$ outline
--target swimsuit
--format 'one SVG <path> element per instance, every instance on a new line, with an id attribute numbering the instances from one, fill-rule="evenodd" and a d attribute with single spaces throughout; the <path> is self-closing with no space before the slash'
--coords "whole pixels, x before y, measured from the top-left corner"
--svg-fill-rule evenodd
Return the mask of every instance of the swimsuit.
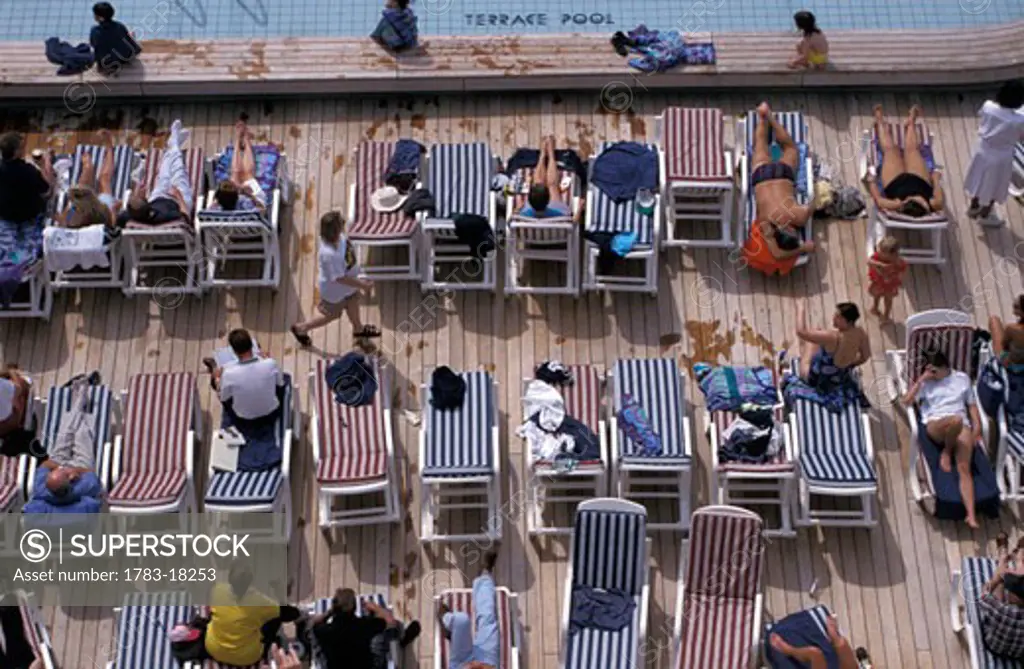
<path id="1" fill-rule="evenodd" d="M 898 294 L 898 291 L 902 284 L 902 274 L 908 264 L 900 258 L 896 263 L 891 264 L 888 270 L 882 270 L 874 266 L 870 266 L 868 275 L 869 281 L 869 295 L 881 297 L 892 297 Z M 880 260 L 876 252 L 871 259 L 876 261 Z"/>
<path id="2" fill-rule="evenodd" d="M 793 168 L 787 164 L 780 162 L 772 162 L 760 165 L 754 169 L 751 178 L 751 185 L 754 187 L 761 183 L 774 180 L 784 179 L 796 184 L 796 174 Z"/>
<path id="3" fill-rule="evenodd" d="M 930 201 L 934 194 L 934 189 L 931 183 L 915 174 L 905 172 L 896 176 L 884 189 L 884 194 L 888 199 L 903 200 L 915 196 L 919 196 Z"/>
<path id="4" fill-rule="evenodd" d="M 781 259 L 775 257 L 763 238 L 759 222 L 755 220 L 752 224 L 748 239 L 743 249 L 744 259 L 750 267 L 769 275 L 779 274 L 784 276 L 789 274 L 795 266 L 798 260 L 797 256 Z"/>
<path id="5" fill-rule="evenodd" d="M 828 56 L 827 52 L 808 51 L 807 56 L 806 56 L 808 64 L 817 66 L 826 65 L 828 62 Z"/>

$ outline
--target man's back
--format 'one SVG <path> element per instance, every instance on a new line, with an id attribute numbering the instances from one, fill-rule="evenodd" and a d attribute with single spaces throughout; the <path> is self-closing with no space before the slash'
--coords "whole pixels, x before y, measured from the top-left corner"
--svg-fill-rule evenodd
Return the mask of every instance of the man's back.
<path id="1" fill-rule="evenodd" d="M 387 626 L 382 619 L 374 617 L 357 617 L 353 615 L 335 614 L 327 621 L 313 628 L 313 633 L 317 643 L 327 662 L 327 669 L 374 669 L 371 645 L 374 637 L 384 632 Z"/>
<path id="2" fill-rule="evenodd" d="M 34 219 L 45 211 L 45 200 L 43 196 L 49 191 L 49 186 L 39 170 L 21 159 L 0 160 L 0 219 L 18 223 L 26 222 Z"/>
<path id="3" fill-rule="evenodd" d="M 220 382 L 220 396 L 222 401 L 232 400 L 234 413 L 242 419 L 254 419 L 269 415 L 278 408 L 277 388 L 283 384 L 283 376 L 276 362 L 270 358 L 250 358 L 250 359 L 227 365 L 224 369 Z"/>
<path id="4" fill-rule="evenodd" d="M 779 225 L 803 225 L 804 221 L 796 221 L 793 215 L 799 207 L 795 199 L 795 187 L 793 182 L 787 179 L 774 179 L 755 185 L 755 191 L 756 210 L 759 219 L 768 220 Z"/>
<path id="5" fill-rule="evenodd" d="M 90 43 L 94 50 L 97 67 L 103 71 L 116 70 L 118 66 L 129 62 L 141 52 L 141 48 L 131 35 L 125 25 L 117 21 L 108 20 L 93 27 L 90 34 Z"/>

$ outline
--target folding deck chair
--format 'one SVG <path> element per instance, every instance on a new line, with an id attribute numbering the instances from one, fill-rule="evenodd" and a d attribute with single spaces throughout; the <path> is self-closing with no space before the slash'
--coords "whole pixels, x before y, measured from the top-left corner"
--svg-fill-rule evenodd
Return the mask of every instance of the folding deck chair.
<path id="1" fill-rule="evenodd" d="M 596 434 L 600 442 L 600 459 L 595 461 L 582 461 L 573 469 L 567 472 L 559 470 L 551 461 L 538 458 L 532 451 L 528 443 L 524 443 L 527 476 L 527 527 L 531 535 L 550 534 L 569 534 L 572 528 L 546 524 L 544 518 L 545 508 L 556 503 L 579 503 L 588 499 L 607 496 L 608 448 L 602 403 L 603 393 L 603 382 L 597 367 L 592 365 L 568 366 L 575 383 L 560 388 L 565 404 L 566 414 L 580 421 Z M 531 379 L 524 379 L 524 389 Z M 524 419 L 529 420 L 531 416 L 524 415 Z"/>
<path id="2" fill-rule="evenodd" d="M 496 608 L 500 640 L 499 656 L 501 669 L 517 669 L 521 666 L 520 647 L 520 634 L 518 616 L 518 595 L 509 591 L 507 587 L 496 587 Z M 449 589 L 435 595 L 433 601 L 434 611 L 442 601 L 453 612 L 464 612 L 473 620 L 472 589 Z M 449 669 L 449 643 L 444 637 L 440 624 L 435 624 L 434 645 L 434 669 Z"/>
<path id="3" fill-rule="evenodd" d="M 610 423 L 613 492 L 619 497 L 638 501 L 667 499 L 673 501 L 679 516 L 677 522 L 647 523 L 648 529 L 688 531 L 690 519 L 692 444 L 690 423 L 687 416 L 681 373 L 673 358 L 659 359 L 622 359 L 617 362 L 608 382 L 613 408 Z M 617 422 L 626 393 L 646 410 L 654 432 L 661 438 L 662 450 L 659 455 L 647 455 L 637 452 L 639 447 L 633 444 Z"/>
<path id="4" fill-rule="evenodd" d="M 298 412 L 295 403 L 297 399 L 290 375 L 284 374 L 284 389 L 281 401 L 281 412 L 274 426 L 274 436 L 282 455 L 281 464 L 276 468 L 264 471 L 215 471 L 211 464 L 208 468 L 208 482 L 204 502 L 204 511 L 226 513 L 273 513 L 274 525 L 272 533 L 266 538 L 252 531 L 254 541 L 265 540 L 288 542 L 292 528 L 291 516 L 290 466 L 294 419 Z"/>
<path id="5" fill-rule="evenodd" d="M 278 287 L 281 275 L 280 230 L 280 210 L 282 203 L 287 203 L 291 187 L 286 166 L 286 156 L 274 145 L 253 146 L 256 163 L 256 178 L 268 199 L 266 213 L 250 210 L 225 211 L 212 208 L 216 187 L 228 177 L 233 149 L 231 145 L 210 161 L 208 168 L 208 180 L 211 187 L 205 201 L 206 208 L 198 210 L 196 222 L 205 261 L 201 282 L 204 287 Z M 259 261 L 261 269 L 259 278 L 230 278 L 222 275 L 227 263 Z"/>
<path id="6" fill-rule="evenodd" d="M 521 168 L 513 176 L 513 183 L 523 184 L 519 191 L 505 197 L 506 271 L 504 292 L 506 296 L 514 294 L 563 294 L 578 296 L 580 287 L 580 230 L 574 216 L 579 206 L 579 178 L 570 170 L 560 168 L 560 184 L 568 177 L 572 183 L 569 190 L 562 193 L 570 209 L 570 215 L 566 216 L 539 218 L 519 215 L 520 211 L 527 203 L 529 189 L 533 182 L 535 168 Z M 559 285 L 527 285 L 524 274 L 529 260 L 565 266 L 565 281 Z"/>
<path id="7" fill-rule="evenodd" d="M 190 516 L 197 507 L 193 479 L 195 435 L 201 432 L 201 416 L 196 394 L 195 377 L 189 373 L 164 373 L 160 374 L 137 374 L 130 379 L 128 389 L 122 393 L 121 402 L 124 424 L 123 434 L 116 437 L 112 448 L 107 449 L 104 455 L 104 467 L 111 475 L 111 489 L 108 497 L 109 513 L 125 515 L 146 515 L 179 512 L 184 526 L 190 523 Z"/>
<path id="8" fill-rule="evenodd" d="M 661 219 L 663 212 L 661 197 L 663 187 L 664 173 L 659 173 L 659 185 L 654 190 L 655 200 L 653 214 L 648 216 L 637 211 L 635 200 L 617 203 L 588 180 L 587 204 L 585 214 L 585 231 L 590 232 L 615 234 L 634 231 L 637 235 L 636 243 L 630 251 L 615 263 L 621 264 L 631 261 L 642 263 L 643 277 L 615 274 L 601 274 L 598 265 L 600 250 L 596 244 L 588 240 L 584 245 L 584 270 L 583 289 L 588 290 L 597 290 L 645 292 L 656 296 L 658 283 L 658 253 L 661 236 Z M 602 142 L 598 153 L 603 153 L 615 142 Z M 651 150 L 658 151 L 655 145 L 647 145 Z M 590 162 L 590 169 L 592 174 L 594 160 Z"/>
<path id="9" fill-rule="evenodd" d="M 29 470 L 34 466 L 32 460 L 26 452 L 16 457 L 0 454 L 0 514 L 20 511 L 24 503 L 28 498 L 26 493 Z M 14 541 L 20 541 L 20 534 L 16 531 L 8 534 L 6 526 L 0 525 L 0 552 L 10 549 L 15 550 Z M 31 380 L 24 425 L 24 429 L 31 430 L 36 422 L 35 414 L 36 410 L 34 397 L 31 388 Z M 4 439 L 0 439 L 1 447 Z"/>
<path id="10" fill-rule="evenodd" d="M 983 640 L 978 602 L 984 591 L 984 586 L 995 574 L 997 567 L 997 561 L 989 558 L 975 557 L 964 557 L 959 570 L 954 570 L 951 575 L 950 618 L 953 631 L 964 638 L 967 643 L 970 661 L 970 669 L 1022 669 L 1024 663 L 996 656 L 989 651 Z"/>
<path id="11" fill-rule="evenodd" d="M 126 269 L 125 294 L 130 296 L 138 294 L 200 294 L 202 290 L 203 252 L 202 243 L 190 214 L 188 218 L 157 225 L 130 222 L 123 230 L 121 236 Z M 194 195 L 194 210 L 203 209 L 204 154 L 202 149 L 192 148 L 183 151 L 183 157 Z M 163 150 L 152 150 L 147 154 L 143 179 L 142 192 L 147 198 L 155 187 Z M 149 268 L 179 269 L 185 273 L 184 281 L 174 276 L 161 277 L 151 285 L 145 281 L 145 274 Z"/>
<path id="12" fill-rule="evenodd" d="M 833 652 L 826 625 L 828 617 L 832 615 L 828 608 L 822 604 L 812 608 L 791 614 L 773 624 L 766 625 L 762 648 L 764 663 L 768 669 L 805 669 L 806 665 L 796 660 L 782 655 L 773 649 L 770 644 L 771 635 L 777 633 L 784 641 L 798 648 L 810 646 L 817 647 L 827 654 Z"/>
<path id="13" fill-rule="evenodd" d="M 361 278 L 376 280 L 422 280 L 422 273 L 420 265 L 422 240 L 418 220 L 400 210 L 389 213 L 376 212 L 371 206 L 371 194 L 383 185 L 384 175 L 395 148 L 395 143 L 375 142 L 362 142 L 355 148 L 353 157 L 356 168 L 356 178 L 350 189 L 348 204 L 348 224 L 346 232 L 356 251 L 362 271 Z M 407 259 L 388 259 L 392 264 L 370 264 L 371 251 L 394 253 L 400 256 L 404 253 Z"/>
<path id="14" fill-rule="evenodd" d="M 1004 500 L 1018 502 L 1024 499 L 1024 490 L 1022 490 L 1022 479 L 1024 479 L 1024 433 L 1015 427 L 1013 422 L 1008 418 L 1006 408 L 1009 401 L 1010 387 L 1010 377 L 1004 366 L 1000 364 L 999 367 L 1004 389 L 1004 400 L 1000 403 L 996 417 L 999 438 L 995 463 L 997 484 Z"/>
<path id="15" fill-rule="evenodd" d="M 16 604 L 9 601 L 10 594 L 3 605 L 17 605 L 19 610 L 26 639 L 37 656 L 42 661 L 44 669 L 56 669 L 55 661 L 53 657 L 52 644 L 47 630 L 41 619 L 38 608 L 29 595 L 21 590 L 15 590 L 12 594 Z"/>
<path id="16" fill-rule="evenodd" d="M 748 669 L 759 655 L 763 608 L 763 522 L 758 515 L 748 510 L 729 506 L 706 506 L 694 512 L 689 540 L 683 540 L 678 581 L 674 637 L 676 669 Z"/>
<path id="17" fill-rule="evenodd" d="M 370 405 L 354 407 L 336 401 L 332 390 L 324 379 L 328 362 L 321 359 L 309 377 L 312 405 L 310 411 L 310 433 L 318 493 L 319 523 L 321 528 L 398 522 L 400 515 L 390 399 L 390 376 L 375 358 L 371 358 L 379 387 Z M 335 498 L 362 501 L 357 507 L 340 510 L 332 509 Z"/>
<path id="18" fill-rule="evenodd" d="M 386 597 L 382 594 L 368 594 L 358 596 L 356 604 L 356 617 L 362 617 L 367 614 L 363 605 L 369 601 L 385 609 L 390 609 Z M 312 650 L 310 661 L 310 669 L 328 669 L 328 664 L 326 658 L 317 643 L 315 635 L 310 634 Z M 388 669 L 394 669 L 401 664 L 402 652 L 397 638 L 390 643 L 388 662 Z M 311 613 L 317 615 L 325 613 L 332 607 L 332 598 L 320 598 L 314 602 L 311 608 Z"/>
<path id="19" fill-rule="evenodd" d="M 945 353 L 952 369 L 964 372 L 977 383 L 977 372 L 990 354 L 987 349 L 982 351 L 976 369 L 972 361 L 974 331 L 973 318 L 964 312 L 947 309 L 936 309 L 911 315 L 906 322 L 906 349 L 886 352 L 895 385 L 894 390 L 897 397 L 902 397 L 925 369 L 924 353 L 937 349 Z M 916 403 L 906 409 L 911 436 L 909 472 L 909 485 L 915 501 L 921 504 L 928 500 L 934 500 L 934 515 L 946 519 L 962 519 L 966 511 L 960 496 L 958 471 L 944 472 L 939 467 L 939 450 L 930 444 L 922 446 L 921 439 L 928 437 L 920 427 L 920 414 Z M 989 429 L 987 414 L 979 408 L 983 438 L 975 447 L 971 469 L 974 474 L 976 510 L 988 515 L 998 515 L 1000 497 L 996 477 L 986 451 Z"/>
<path id="20" fill-rule="evenodd" d="M 70 288 L 124 288 L 123 256 L 121 248 L 121 241 L 119 237 L 109 242 L 106 252 L 107 265 L 87 268 L 79 267 L 69 270 L 54 270 L 51 282 L 55 289 Z M 135 158 L 135 153 L 131 146 L 120 145 L 114 147 L 114 171 L 111 187 L 113 197 L 125 206 L 130 196 Z M 103 160 L 106 147 L 98 145 L 77 145 L 72 160 L 69 182 L 70 186 L 78 185 L 83 166 L 83 159 L 86 154 L 90 156 L 98 172 Z M 63 190 L 58 197 L 56 212 L 63 212 L 67 201 L 68 192 Z M 94 188 L 97 184 L 85 184 Z"/>
<path id="21" fill-rule="evenodd" d="M 732 216 L 734 195 L 733 159 L 730 152 L 724 148 L 724 123 L 722 111 L 716 108 L 686 108 L 670 107 L 654 119 L 659 150 L 660 173 L 664 175 L 662 196 L 667 203 L 667 218 L 662 246 L 667 247 L 711 247 L 730 248 L 734 245 Z"/>
<path id="22" fill-rule="evenodd" d="M 947 212 L 935 212 L 922 217 L 913 217 L 901 213 L 881 210 L 872 199 L 869 205 L 870 215 L 866 238 L 867 253 L 869 257 L 875 252 L 878 241 L 894 232 L 919 233 L 924 234 L 926 240 L 917 246 L 913 237 L 901 244 L 900 256 L 908 263 L 941 265 L 945 264 L 943 237 L 950 224 L 950 218 Z M 863 131 L 860 147 L 860 166 L 862 178 L 876 180 L 881 190 L 881 172 L 882 154 L 879 146 L 876 128 L 872 125 L 872 129 Z M 939 166 L 934 151 L 933 135 L 923 122 L 916 124 L 916 130 L 921 142 L 921 152 L 931 173 Z M 904 147 L 904 131 L 902 123 L 888 124 L 894 140 L 899 147 Z"/>
<path id="23" fill-rule="evenodd" d="M 646 650 L 650 579 L 649 557 L 651 544 L 647 536 L 647 511 L 639 504 L 615 498 L 597 498 L 580 503 L 576 513 L 567 568 L 560 624 L 560 653 L 563 669 L 632 669 L 643 665 L 644 659 L 640 654 Z M 616 632 L 587 627 L 570 634 L 570 619 L 578 586 L 597 589 L 619 590 L 632 598 L 635 605 L 631 623 Z"/>
<path id="24" fill-rule="evenodd" d="M 190 595 L 185 592 L 166 592 L 144 593 L 139 592 L 127 595 L 121 607 L 114 609 L 117 625 L 117 640 L 115 660 L 108 662 L 107 669 L 177 669 L 181 666 L 173 656 L 168 632 L 176 625 L 190 623 L 193 613 Z"/>
<path id="25" fill-rule="evenodd" d="M 739 243 L 742 247 L 748 238 L 750 228 L 757 216 L 755 192 L 750 182 L 753 168 L 752 164 L 755 134 L 759 117 L 755 109 L 737 121 L 736 138 L 744 138 L 744 149 L 739 158 L 740 168 L 741 205 L 743 212 Z M 783 126 L 800 148 L 801 159 L 797 173 L 797 183 L 794 190 L 797 205 L 804 205 L 813 200 L 814 186 L 814 178 L 813 163 L 808 145 L 809 133 L 806 121 L 801 111 L 775 111 L 774 115 L 777 121 Z M 807 242 L 813 239 L 813 216 L 800 230 L 802 241 Z M 810 258 L 803 253 L 796 262 L 796 266 L 806 265 Z"/>
<path id="26" fill-rule="evenodd" d="M 44 215 L 31 225 L 0 221 L 0 271 L 20 277 L 20 284 L 5 307 L 0 303 L 0 319 L 11 318 L 41 318 L 49 321 L 53 302 L 53 288 L 50 275 L 45 266 L 43 232 L 46 225 L 46 219 Z"/>
<path id="27" fill-rule="evenodd" d="M 847 405 L 841 413 L 834 413 L 823 405 L 807 399 L 794 399 L 789 409 L 789 426 L 794 457 L 800 464 L 797 502 L 797 524 L 803 526 L 816 525 L 838 527 L 872 527 L 878 523 L 877 512 L 878 479 L 868 412 L 855 404 Z M 847 505 L 815 506 L 814 497 L 849 500 L 857 503 L 851 508 Z M 793 358 L 791 372 L 799 375 L 799 359 Z"/>
<path id="28" fill-rule="evenodd" d="M 497 243 L 489 256 L 478 258 L 470 247 L 456 236 L 454 219 L 461 214 L 479 215 L 487 220 L 493 235 L 497 236 L 497 195 L 490 191 L 491 179 L 498 169 L 497 159 L 484 142 L 462 144 L 438 144 L 431 147 L 426 165 L 426 182 L 435 199 L 436 213 L 420 212 L 418 217 L 424 237 L 424 269 L 422 286 L 424 290 L 466 290 L 471 289 L 492 290 L 496 287 Z"/>
<path id="29" fill-rule="evenodd" d="M 473 371 L 460 374 L 467 384 L 463 406 L 452 410 L 438 410 L 431 405 L 430 385 L 424 384 L 421 388 L 423 422 L 420 429 L 419 450 L 420 474 L 423 498 L 421 502 L 421 539 L 424 543 L 439 541 L 449 542 L 482 540 L 499 541 L 502 535 L 500 449 L 498 419 L 497 386 L 487 371 Z M 481 532 L 452 535 L 437 528 L 442 512 L 478 510 L 486 514 Z"/>
<path id="30" fill-rule="evenodd" d="M 1016 145 L 1014 150 L 1013 173 L 1011 179 L 1010 194 L 1017 198 L 1024 198 L 1024 141 Z"/>

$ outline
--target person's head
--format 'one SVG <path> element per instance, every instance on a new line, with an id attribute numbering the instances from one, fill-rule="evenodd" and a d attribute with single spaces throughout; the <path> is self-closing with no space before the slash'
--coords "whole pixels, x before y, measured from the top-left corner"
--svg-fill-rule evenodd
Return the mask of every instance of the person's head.
<path id="1" fill-rule="evenodd" d="M 1018 321 L 1024 323 L 1024 294 L 1020 294 L 1016 299 L 1013 306 L 1013 314 L 1017 317 Z"/>
<path id="2" fill-rule="evenodd" d="M 214 196 L 216 201 L 224 211 L 232 211 L 237 208 L 240 194 L 237 185 L 231 181 L 223 181 L 218 187 Z"/>
<path id="3" fill-rule="evenodd" d="M 0 156 L 4 160 L 11 160 L 23 158 L 24 154 L 24 143 L 21 135 L 16 132 L 9 132 L 0 136 Z"/>
<path id="4" fill-rule="evenodd" d="M 93 11 L 94 17 L 97 23 L 102 23 L 111 21 L 114 17 L 115 11 L 112 5 L 107 2 L 99 2 L 93 5 Z"/>
<path id="5" fill-rule="evenodd" d="M 854 326 L 859 319 L 860 315 L 859 309 L 856 304 L 849 302 L 844 302 L 837 305 L 833 318 L 833 326 L 840 330 L 844 330 Z"/>
<path id="6" fill-rule="evenodd" d="M 912 196 L 903 200 L 900 207 L 900 212 L 906 215 L 916 218 L 924 217 L 932 212 L 928 200 L 921 196 Z"/>
<path id="7" fill-rule="evenodd" d="M 149 210 L 150 206 L 148 200 L 140 194 L 133 194 L 128 201 L 127 210 L 132 219 L 138 221 L 144 221 L 149 219 Z"/>
<path id="8" fill-rule="evenodd" d="M 538 214 L 546 209 L 550 201 L 550 191 L 546 185 L 537 183 L 532 185 L 528 195 L 528 203 Z"/>
<path id="9" fill-rule="evenodd" d="M 1024 83 L 1020 80 L 1012 80 L 1003 84 L 996 96 L 996 102 L 1002 107 L 1015 110 L 1024 106 Z"/>
<path id="10" fill-rule="evenodd" d="M 944 376 L 949 370 L 949 363 L 948 358 L 945 353 L 939 350 L 933 350 L 924 353 L 925 367 L 925 371 L 929 371 L 939 376 Z"/>
<path id="11" fill-rule="evenodd" d="M 232 350 L 240 359 L 248 356 L 252 353 L 254 346 L 251 336 L 247 330 L 240 328 L 229 331 L 228 338 L 228 343 Z"/>
<path id="12" fill-rule="evenodd" d="M 334 613 L 344 615 L 354 615 L 356 609 L 357 601 L 355 593 L 352 589 L 344 588 L 340 588 L 336 591 L 332 601 L 332 606 Z"/>
<path id="13" fill-rule="evenodd" d="M 254 578 L 251 567 L 248 562 L 242 559 L 236 559 L 231 564 L 229 569 L 228 580 L 232 593 L 237 599 L 241 599 L 248 591 L 252 584 Z"/>
<path id="14" fill-rule="evenodd" d="M 813 13 L 805 10 L 801 10 L 794 14 L 794 21 L 797 28 L 802 31 L 805 36 L 810 36 L 821 31 L 816 24 L 816 19 Z"/>
<path id="15" fill-rule="evenodd" d="M 1007 573 L 1003 575 L 1003 587 L 1008 596 L 1009 603 L 1021 606 L 1024 602 L 1024 575 L 1013 573 Z"/>
<path id="16" fill-rule="evenodd" d="M 106 225 L 110 223 L 110 211 L 99 199 L 92 189 L 80 186 L 70 188 L 68 194 L 71 207 L 73 211 L 71 223 L 76 227 L 87 225 L 101 224 Z"/>
<path id="17" fill-rule="evenodd" d="M 389 7 L 403 10 L 407 8 L 409 4 L 409 0 L 387 0 L 387 4 Z"/>
<path id="18" fill-rule="evenodd" d="M 71 481 L 71 471 L 63 467 L 58 467 L 51 470 L 46 478 L 46 487 L 50 492 L 59 497 L 66 495 L 69 490 Z"/>
<path id="19" fill-rule="evenodd" d="M 887 235 L 879 241 L 876 248 L 878 253 L 891 258 L 899 256 L 901 246 L 899 241 L 895 236 Z"/>
<path id="20" fill-rule="evenodd" d="M 322 216 L 320 222 L 320 236 L 323 241 L 329 244 L 336 245 L 339 241 L 344 230 L 345 222 L 339 211 L 331 211 Z"/>

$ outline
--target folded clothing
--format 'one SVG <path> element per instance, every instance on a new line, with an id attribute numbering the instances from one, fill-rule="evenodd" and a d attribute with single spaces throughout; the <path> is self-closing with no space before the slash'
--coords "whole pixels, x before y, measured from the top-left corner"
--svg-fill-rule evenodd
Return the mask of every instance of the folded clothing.
<path id="1" fill-rule="evenodd" d="M 705 396 L 708 411 L 736 411 L 743 405 L 748 403 L 760 406 L 772 406 L 778 401 L 773 371 L 764 366 L 752 367 L 743 367 L 721 366 L 712 368 L 705 365 L 697 365 L 694 370 L 701 390 Z"/>
<path id="2" fill-rule="evenodd" d="M 569 634 L 575 634 L 584 629 L 594 629 L 608 631 L 618 631 L 631 624 L 635 613 L 636 603 L 633 597 L 627 592 L 616 589 L 600 589 L 580 584 L 573 585 L 572 602 L 569 624 Z"/>

